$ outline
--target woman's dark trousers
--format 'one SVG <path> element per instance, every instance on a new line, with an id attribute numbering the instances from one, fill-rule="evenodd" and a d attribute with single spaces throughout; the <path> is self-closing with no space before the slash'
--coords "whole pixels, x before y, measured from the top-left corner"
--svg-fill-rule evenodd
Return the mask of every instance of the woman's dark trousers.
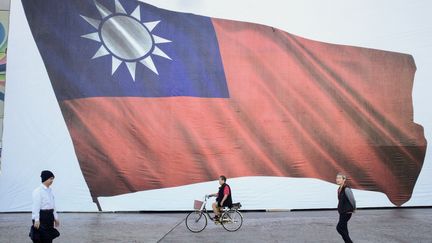
<path id="1" fill-rule="evenodd" d="M 352 243 L 352 241 L 350 237 L 349 236 L 348 227 L 347 225 L 352 215 L 351 213 L 341 213 L 339 219 L 339 221 L 336 228 L 338 232 L 342 237 L 345 242 L 346 243 Z"/>

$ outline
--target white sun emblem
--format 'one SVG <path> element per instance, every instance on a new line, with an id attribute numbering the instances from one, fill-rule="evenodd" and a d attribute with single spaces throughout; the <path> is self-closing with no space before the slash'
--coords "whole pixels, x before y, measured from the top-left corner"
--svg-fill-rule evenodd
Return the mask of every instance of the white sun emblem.
<path id="1" fill-rule="evenodd" d="M 112 76 L 124 61 L 134 81 L 135 79 L 136 64 L 140 62 L 156 74 L 159 74 L 151 56 L 156 55 L 167 59 L 172 60 L 169 56 L 160 49 L 156 44 L 172 42 L 171 41 L 155 35 L 151 33 L 160 21 L 148 22 L 141 22 L 140 8 L 138 5 L 132 13 L 128 15 L 119 0 L 115 0 L 115 14 L 110 11 L 95 0 L 95 5 L 101 16 L 101 20 L 79 15 L 98 31 L 90 34 L 82 35 L 81 37 L 93 40 L 102 44 L 92 58 L 93 59 L 108 55 L 112 55 Z"/>

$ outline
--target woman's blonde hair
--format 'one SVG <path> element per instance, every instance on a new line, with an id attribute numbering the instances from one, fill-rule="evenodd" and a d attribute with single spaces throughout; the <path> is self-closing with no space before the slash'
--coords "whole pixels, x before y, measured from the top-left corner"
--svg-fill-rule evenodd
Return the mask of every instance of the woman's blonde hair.
<path id="1" fill-rule="evenodd" d="M 345 174 L 341 172 L 340 172 L 336 175 L 342 177 L 345 181 L 347 178 L 346 174 Z"/>

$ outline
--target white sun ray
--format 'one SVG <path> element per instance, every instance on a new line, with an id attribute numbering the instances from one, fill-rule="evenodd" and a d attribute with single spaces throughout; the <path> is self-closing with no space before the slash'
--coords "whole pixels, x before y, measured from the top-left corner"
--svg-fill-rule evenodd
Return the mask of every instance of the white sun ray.
<path id="1" fill-rule="evenodd" d="M 170 60 L 173 60 L 170 57 L 159 48 L 156 45 L 152 53 L 152 54 L 160 56 Z"/>
<path id="2" fill-rule="evenodd" d="M 146 58 L 141 60 L 140 63 L 144 64 L 144 65 L 158 75 L 158 72 L 156 67 L 151 57 L 149 56 Z"/>
<path id="3" fill-rule="evenodd" d="M 134 82 L 135 80 L 135 74 L 136 66 L 136 62 L 126 62 L 127 67 L 131 76 L 132 76 L 133 80 Z"/>
<path id="4" fill-rule="evenodd" d="M 115 0 L 115 5 L 116 13 L 118 13 L 127 14 L 127 13 L 119 1 L 120 0 Z"/>
<path id="5" fill-rule="evenodd" d="M 160 21 L 152 21 L 154 22 L 149 22 L 143 23 L 149 30 L 150 32 L 158 25 Z"/>
<path id="6" fill-rule="evenodd" d="M 93 59 L 103 56 L 108 55 L 110 54 L 108 50 L 103 46 L 101 46 L 92 58 Z"/>
<path id="7" fill-rule="evenodd" d="M 112 12 L 110 11 L 102 5 L 100 4 L 95 0 L 94 3 L 95 1 L 95 6 L 96 6 L 102 18 L 106 18 L 108 16 L 112 14 Z"/>
<path id="8" fill-rule="evenodd" d="M 80 16 L 85 20 L 96 29 L 98 29 L 101 21 L 81 15 Z"/>
<path id="9" fill-rule="evenodd" d="M 161 37 L 157 36 L 153 34 L 153 36 L 152 34 L 154 40 L 156 44 L 164 43 L 168 43 L 172 41 L 171 40 L 165 39 Z"/>
<path id="10" fill-rule="evenodd" d="M 113 56 L 112 57 L 112 74 L 111 72 L 112 76 L 121 64 L 124 61 L 122 61 L 117 58 Z"/>
<path id="11" fill-rule="evenodd" d="M 99 35 L 99 33 L 97 32 L 93 32 L 95 33 L 85 34 L 87 35 L 82 35 L 81 37 L 93 40 L 99 42 L 101 42 Z"/>
<path id="12" fill-rule="evenodd" d="M 140 21 L 141 21 L 140 8 L 139 4 L 136 8 L 130 15 L 131 16 Z"/>

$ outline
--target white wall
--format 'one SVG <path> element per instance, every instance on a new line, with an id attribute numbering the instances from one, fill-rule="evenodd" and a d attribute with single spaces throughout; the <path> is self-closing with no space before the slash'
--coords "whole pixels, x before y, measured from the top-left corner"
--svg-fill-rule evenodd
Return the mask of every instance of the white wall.
<path id="1" fill-rule="evenodd" d="M 417 67 L 413 93 L 414 111 L 414 121 L 424 126 L 426 139 L 431 142 L 432 134 L 432 113 L 429 108 L 432 103 L 432 18 L 430 14 L 432 2 L 427 0 L 408 1 L 396 0 L 365 0 L 361 1 L 347 0 L 322 1 L 316 0 L 289 1 L 271 0 L 262 1 L 251 0 L 147 0 L 148 3 L 167 9 L 215 17 L 260 23 L 276 27 L 300 36 L 324 42 L 342 44 L 408 53 L 414 56 Z M 32 37 L 21 6 L 21 1 L 12 1 L 11 13 L 5 110 L 3 163 L 0 178 L 0 211 L 30 211 L 32 189 L 39 184 L 39 174 L 42 169 L 49 168 L 55 172 L 56 177 L 54 188 L 57 198 L 58 209 L 69 211 L 89 211 L 96 210 L 78 165 L 71 141 L 40 56 Z M 228 181 L 235 192 L 235 201 L 241 201 L 246 209 L 267 208 L 320 208 L 335 207 L 336 201 L 334 184 L 312 179 L 279 178 L 271 177 L 245 177 Z M 100 199 L 103 210 L 136 210 L 187 209 L 191 208 L 193 200 L 217 189 L 217 181 L 136 193 Z M 428 149 L 422 171 L 416 185 L 412 198 L 405 206 L 432 205 L 432 157 Z M 393 206 L 383 193 L 354 190 L 359 207 L 372 206 Z M 258 201 L 256 191 L 263 193 Z"/>

